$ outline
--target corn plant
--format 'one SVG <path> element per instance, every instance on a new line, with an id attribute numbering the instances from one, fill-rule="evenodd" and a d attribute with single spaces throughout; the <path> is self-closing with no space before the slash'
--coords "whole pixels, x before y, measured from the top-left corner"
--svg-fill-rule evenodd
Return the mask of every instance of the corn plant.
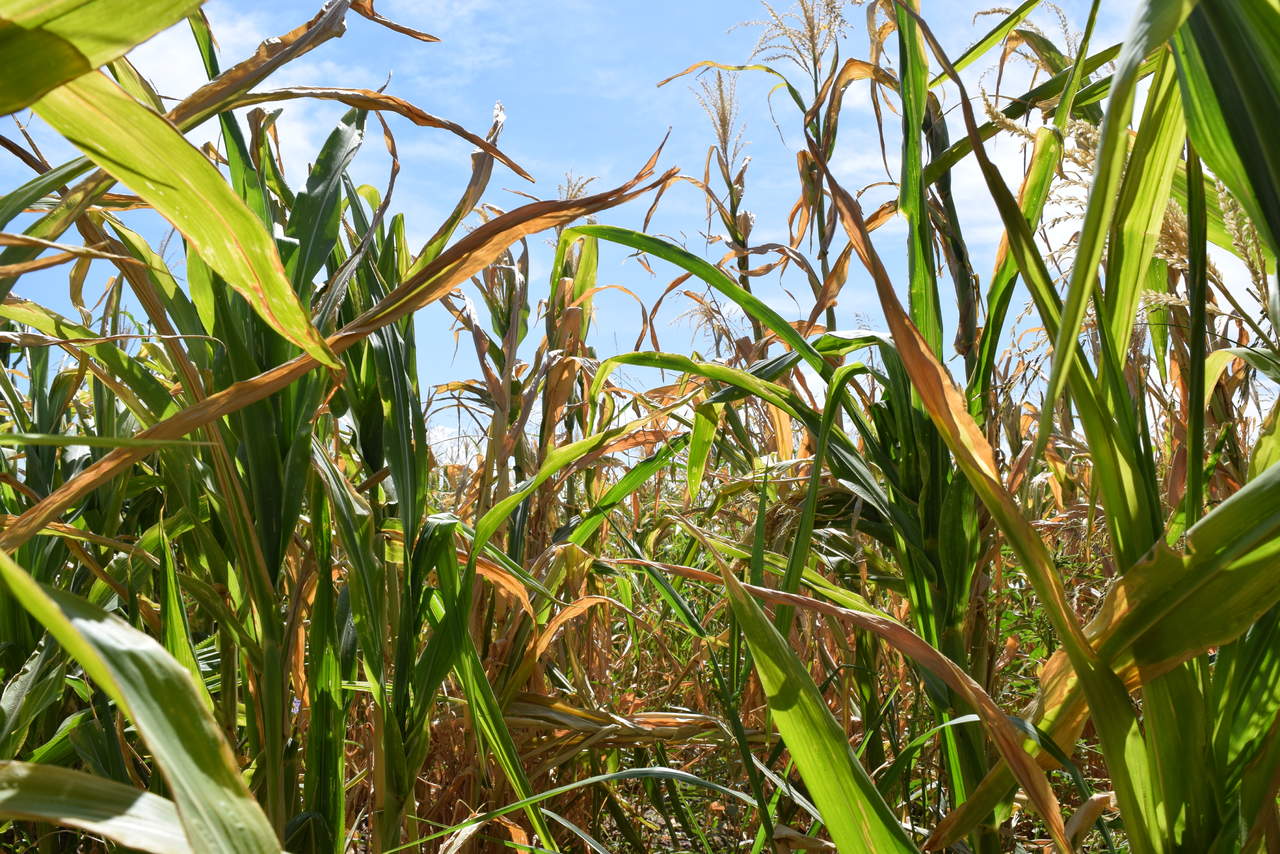
<path id="1" fill-rule="evenodd" d="M 745 64 L 695 63 L 714 138 L 701 176 L 656 171 L 661 148 L 628 183 L 599 192 L 571 177 L 556 198 L 501 211 L 485 198 L 495 168 L 530 177 L 500 146 L 501 119 L 479 135 L 388 92 L 328 87 L 261 88 L 281 66 L 338 37 L 355 15 L 423 44 L 435 39 L 356 0 L 338 0 L 225 70 L 198 2 L 0 3 L 2 112 L 29 109 L 84 156 L 50 165 L 33 142 L 3 141 L 35 174 L 0 199 L 0 274 L 0 577 L 0 837 L 12 851 L 748 851 L 1087 850 L 1256 852 L 1280 846 L 1277 663 L 1277 414 L 1264 380 L 1280 381 L 1280 292 L 1273 285 L 1280 189 L 1266 122 L 1280 104 L 1280 10 L 1272 0 L 1143 0 L 1123 44 L 1093 44 L 1101 0 L 1092 2 L 1079 39 L 1056 40 L 1033 23 L 1039 0 L 1026 0 L 954 59 L 934 39 L 935 9 L 916 0 L 865 3 L 867 58 L 850 57 L 848 8 L 822 0 L 767 11 L 758 48 Z M 755 243 L 735 81 L 747 73 L 770 77 L 802 140 L 786 243 Z M 476 147 L 456 205 L 420 247 L 396 205 L 396 121 L 453 134 Z M 591 337 L 603 255 L 617 246 L 676 278 L 647 302 L 635 353 L 604 354 Z M 834 173 L 849 89 L 867 86 L 885 144 L 901 146 L 890 198 L 868 216 Z M 723 236 L 716 261 L 664 237 L 601 222 L 613 206 L 691 186 Z M 168 109 L 126 55 L 133 45 L 185 21 L 210 81 Z M 306 97 L 346 106 L 297 188 L 290 185 L 267 106 Z M 992 273 L 980 279 L 952 182 L 961 163 L 979 168 L 1005 230 Z M 428 387 L 419 375 L 419 320 L 449 324 L 475 354 L 475 375 Z M 1020 55 L 1043 77 L 980 121 L 961 70 Z M 663 351 L 657 329 L 683 286 L 702 322 L 707 353 Z M 862 273 L 874 284 L 886 328 L 841 326 L 841 298 Z M 72 316 L 13 294 L 17 281 L 66 269 Z M 760 296 L 777 271 L 807 284 L 813 303 L 793 322 Z M 349 170 L 372 131 L 391 155 L 386 187 L 357 186 Z M 1011 190 L 986 149 L 997 134 L 1026 141 L 1026 178 Z M 474 425 L 472 444 L 433 445 L 431 430 L 447 412 Z M 1089 187 L 1066 240 L 1051 232 L 1064 188 Z M 141 208 L 172 227 L 177 253 L 151 238 Z M 895 253 L 876 229 L 897 215 L 908 227 Z M 198 149 L 183 134 L 216 121 L 220 142 Z M 1025 294 L 1041 338 L 1017 325 L 1017 296 Z M 548 252 L 550 281 L 531 282 L 532 255 Z M 1217 268 L 1232 255 L 1249 281 Z"/>

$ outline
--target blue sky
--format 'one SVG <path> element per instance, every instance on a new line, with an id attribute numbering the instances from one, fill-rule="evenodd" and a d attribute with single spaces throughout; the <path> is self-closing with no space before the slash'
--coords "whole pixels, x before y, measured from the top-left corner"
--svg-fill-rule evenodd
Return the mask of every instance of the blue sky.
<path id="1" fill-rule="evenodd" d="M 500 146 L 538 179 L 532 185 L 498 166 L 486 201 L 506 209 L 522 202 L 506 188 L 553 198 L 566 173 L 595 178 L 600 189 L 626 180 L 647 158 L 670 127 L 671 135 L 661 162 L 700 176 L 712 134 L 686 77 L 658 89 L 655 83 L 701 59 L 746 62 L 760 29 L 735 24 L 764 15 L 757 3 L 724 0 L 623 2 L 578 0 L 380 0 L 378 12 L 442 38 L 438 44 L 420 44 L 351 13 L 346 34 L 286 68 L 268 83 L 379 87 L 391 76 L 387 91 L 480 133 L 489 125 L 496 100 L 502 102 L 507 118 Z M 740 75 L 738 95 L 750 163 L 746 207 L 757 216 L 753 242 L 786 241 L 786 214 L 796 200 L 795 151 L 800 147 L 795 110 L 782 94 L 769 98 L 771 78 L 751 73 Z M 392 210 L 405 212 L 410 234 L 424 239 L 453 205 L 467 179 L 470 146 L 452 136 L 390 117 L 403 165 Z M 262 38 L 287 31 L 315 13 L 314 3 L 213 0 L 206 5 L 226 65 L 248 54 Z M 849 90 L 833 167 L 850 190 L 891 180 L 882 164 L 865 82 Z M 133 59 L 163 94 L 183 96 L 204 80 L 184 26 L 176 27 L 137 49 Z M 344 109 L 337 105 L 294 101 L 286 105 L 281 127 L 286 163 L 295 186 L 303 181 L 307 164 Z M 454 349 L 447 312 L 434 305 L 421 312 L 424 382 L 435 383 L 477 375 L 470 345 Z M 976 171 L 967 165 L 955 173 L 955 187 L 977 271 L 987 273 L 1001 231 Z M 724 252 L 704 240 L 704 204 L 696 189 L 684 183 L 668 191 L 652 227 L 716 261 Z M 998 20 L 972 17 L 991 0 L 923 0 L 923 12 L 951 56 L 956 56 Z M 614 290 L 598 297 L 593 343 L 601 357 L 631 349 L 638 328 L 636 304 Z M 676 273 L 658 264 L 652 277 L 620 249 L 602 254 L 600 284 L 621 284 L 651 303 Z M 840 326 L 883 325 L 869 281 L 855 266 L 837 309 Z M 757 290 L 787 318 L 807 314 L 807 286 L 793 277 L 757 279 Z M 684 298 L 669 300 L 659 329 L 664 349 L 686 352 L 699 344 L 694 328 L 680 316 L 693 304 Z M 378 134 L 371 133 L 352 171 L 357 181 L 384 187 L 388 163 Z M 66 306 L 66 270 L 22 280 L 16 293 L 56 306 Z M 1118 41 L 1126 30 L 1128 3 L 1104 2 L 1094 46 Z M 901 278 L 904 231 L 899 220 L 877 231 L 876 241 L 894 276 Z M 850 5 L 842 55 L 866 58 L 865 9 Z M 543 237 L 531 237 L 532 296 L 544 295 L 552 247 Z M 1021 178 L 1021 148 L 1013 141 L 991 148 L 1013 187 Z M 994 58 L 977 63 L 965 74 L 972 93 L 995 90 Z M 603 213 L 602 222 L 639 228 L 647 201 Z M 1016 63 L 1006 71 L 1002 93 L 1022 92 L 1029 69 Z M 73 156 L 69 148 L 39 130 L 32 127 L 53 163 Z M 0 179 L 6 187 L 29 177 L 19 162 L 0 158 Z M 1062 39 L 1057 16 L 1046 7 L 1031 17 L 1056 42 Z M 1062 3 L 1065 15 L 1079 30 L 1088 10 L 1083 0 Z M 891 186 L 868 190 L 868 207 L 895 194 Z M 96 264 L 87 290 L 95 291 L 112 271 Z M 163 231 L 143 214 L 133 224 L 158 237 Z M 213 133 L 211 123 L 191 134 L 199 142 Z M 960 115 L 951 113 L 952 137 L 959 136 Z M 891 167 L 899 139 L 888 138 Z M 799 307 L 786 291 L 798 285 Z M 955 107 L 955 94 L 947 91 L 943 103 Z"/>

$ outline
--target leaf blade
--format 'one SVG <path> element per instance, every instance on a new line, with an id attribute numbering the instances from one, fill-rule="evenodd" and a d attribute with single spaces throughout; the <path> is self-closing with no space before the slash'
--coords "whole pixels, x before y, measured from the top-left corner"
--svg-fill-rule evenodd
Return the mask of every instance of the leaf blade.
<path id="1" fill-rule="evenodd" d="M 130 187 L 178 229 L 207 264 L 250 303 L 253 308 L 274 329 L 324 365 L 336 369 L 341 366 L 318 331 L 312 325 L 283 268 L 273 240 L 213 166 L 167 120 L 139 104 L 102 73 L 89 74 L 51 92 L 35 104 L 34 110 L 107 172 Z"/>

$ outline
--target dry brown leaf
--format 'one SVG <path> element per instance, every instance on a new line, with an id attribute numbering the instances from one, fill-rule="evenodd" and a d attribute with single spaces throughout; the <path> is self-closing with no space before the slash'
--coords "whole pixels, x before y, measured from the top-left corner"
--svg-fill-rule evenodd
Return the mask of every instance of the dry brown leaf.
<path id="1" fill-rule="evenodd" d="M 374 8 L 374 0 L 353 0 L 351 8 L 359 14 L 389 29 L 423 42 L 439 42 L 438 38 L 426 33 L 392 21 L 377 13 Z"/>

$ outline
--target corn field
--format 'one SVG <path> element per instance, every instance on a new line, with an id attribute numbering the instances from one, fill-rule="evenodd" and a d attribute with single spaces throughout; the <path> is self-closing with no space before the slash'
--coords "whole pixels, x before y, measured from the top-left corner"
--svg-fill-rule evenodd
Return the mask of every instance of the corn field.
<path id="1" fill-rule="evenodd" d="M 1054 11 L 1037 0 L 985 15 L 979 40 L 949 55 L 936 36 L 955 12 L 942 0 L 800 0 L 794 8 L 764 6 L 753 56 L 693 57 L 666 85 L 692 85 L 710 120 L 705 163 L 674 165 L 661 147 L 616 187 L 570 178 L 557 195 L 498 207 L 490 186 L 531 176 L 500 138 L 505 122 L 470 130 L 384 89 L 271 83 L 285 66 L 357 28 L 391 28 L 407 53 L 437 50 L 430 20 L 389 20 L 368 0 L 331 0 L 246 56 L 223 56 L 200 0 L 0 0 L 0 144 L 27 176 L 0 197 L 0 849 L 35 852 L 597 852 L 1133 852 L 1137 854 L 1280 853 L 1280 284 L 1280 0 L 1093 0 L 1062 38 L 1033 23 Z M 737 80 L 765 80 L 772 117 L 796 140 L 785 241 L 753 241 L 752 181 L 737 119 Z M 436 223 L 397 210 L 398 142 L 444 134 L 472 148 L 468 173 Z M 598 331 L 603 252 L 629 254 L 647 277 L 635 349 L 607 345 Z M 846 187 L 835 164 L 847 98 L 870 98 L 889 182 Z M 280 103 L 323 100 L 346 110 L 292 187 L 275 125 Z M 170 100 L 131 62 L 132 49 L 177 24 L 209 82 Z M 979 269 L 962 225 L 971 201 L 952 181 L 974 167 L 1003 229 L 992 270 Z M 648 227 L 673 193 L 695 194 L 712 240 L 691 244 Z M 1032 87 L 993 99 L 966 86 L 964 69 L 1030 66 Z M 451 381 L 423 378 L 423 334 L 455 336 Z M 386 185 L 357 184 L 350 169 L 363 144 L 391 164 Z M 665 350 L 656 332 L 680 314 L 697 328 L 697 347 Z M 1096 38 L 1098 10 L 1116 5 L 1133 21 L 1121 43 Z M 802 309 L 785 317 L 761 290 L 784 274 Z M 1019 146 L 1021 179 L 1011 182 L 991 150 Z M 31 127 L 79 154 L 51 163 Z M 460 441 L 435 441 L 442 418 L 473 425 Z M 618 207 L 648 212 L 639 229 L 610 224 Z M 848 309 L 859 287 L 879 302 L 870 318 Z"/>

